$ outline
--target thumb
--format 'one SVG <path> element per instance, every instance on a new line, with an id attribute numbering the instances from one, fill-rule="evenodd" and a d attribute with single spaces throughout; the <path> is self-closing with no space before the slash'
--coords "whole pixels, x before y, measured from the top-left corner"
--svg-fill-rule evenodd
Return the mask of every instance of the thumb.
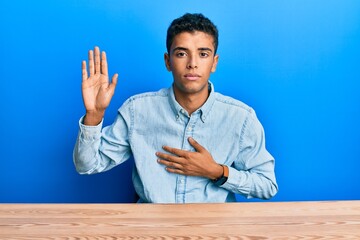
<path id="1" fill-rule="evenodd" d="M 112 91 L 114 91 L 118 81 L 118 74 L 117 73 L 113 75 L 112 80 L 112 81 L 109 87 L 110 87 Z"/>

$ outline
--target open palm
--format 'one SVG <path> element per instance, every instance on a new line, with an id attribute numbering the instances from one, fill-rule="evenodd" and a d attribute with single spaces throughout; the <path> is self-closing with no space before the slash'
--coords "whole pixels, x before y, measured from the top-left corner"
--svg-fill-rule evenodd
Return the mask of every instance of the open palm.
<path id="1" fill-rule="evenodd" d="M 100 49 L 97 47 L 95 47 L 94 51 L 90 50 L 88 58 L 89 62 L 89 75 L 87 70 L 86 61 L 82 61 L 82 94 L 85 107 L 87 113 L 103 113 L 108 106 L 114 93 L 117 82 L 118 74 L 114 74 L 112 78 L 112 83 L 109 82 L 108 69 L 107 61 L 105 52 L 102 52 L 100 57 Z"/>

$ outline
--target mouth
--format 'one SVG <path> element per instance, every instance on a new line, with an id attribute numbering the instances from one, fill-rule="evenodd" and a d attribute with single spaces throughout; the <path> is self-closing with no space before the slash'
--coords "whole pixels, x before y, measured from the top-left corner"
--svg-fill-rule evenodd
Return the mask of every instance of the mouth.
<path id="1" fill-rule="evenodd" d="M 196 74 L 195 74 L 187 73 L 189 74 L 185 74 L 184 76 L 187 80 L 194 81 L 199 79 L 200 77 L 200 75 Z"/>

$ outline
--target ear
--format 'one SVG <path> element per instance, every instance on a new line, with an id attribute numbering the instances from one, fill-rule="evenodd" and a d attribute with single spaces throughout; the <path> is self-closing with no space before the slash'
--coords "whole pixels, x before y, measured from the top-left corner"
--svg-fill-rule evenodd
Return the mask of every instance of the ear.
<path id="1" fill-rule="evenodd" d="M 213 73 L 217 70 L 216 69 L 218 63 L 219 55 L 215 55 L 214 58 L 213 64 L 211 70 L 212 74 Z"/>
<path id="2" fill-rule="evenodd" d="M 171 72 L 170 59 L 170 57 L 168 53 L 165 53 L 164 55 L 164 59 L 166 67 L 169 72 Z"/>

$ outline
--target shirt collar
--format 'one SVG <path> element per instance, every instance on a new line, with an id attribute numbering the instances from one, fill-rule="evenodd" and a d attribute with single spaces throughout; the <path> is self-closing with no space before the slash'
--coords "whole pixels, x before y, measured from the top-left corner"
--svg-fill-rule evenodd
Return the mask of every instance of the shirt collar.
<path id="1" fill-rule="evenodd" d="M 199 111 L 200 111 L 201 115 L 201 119 L 204 123 L 210 112 L 215 101 L 215 95 L 214 88 L 213 84 L 209 81 L 209 95 L 206 101 L 199 109 L 194 112 Z M 174 93 L 173 84 L 172 85 L 168 90 L 169 101 L 172 109 L 176 118 L 179 118 L 179 115 L 185 111 L 181 105 L 176 101 Z"/>

